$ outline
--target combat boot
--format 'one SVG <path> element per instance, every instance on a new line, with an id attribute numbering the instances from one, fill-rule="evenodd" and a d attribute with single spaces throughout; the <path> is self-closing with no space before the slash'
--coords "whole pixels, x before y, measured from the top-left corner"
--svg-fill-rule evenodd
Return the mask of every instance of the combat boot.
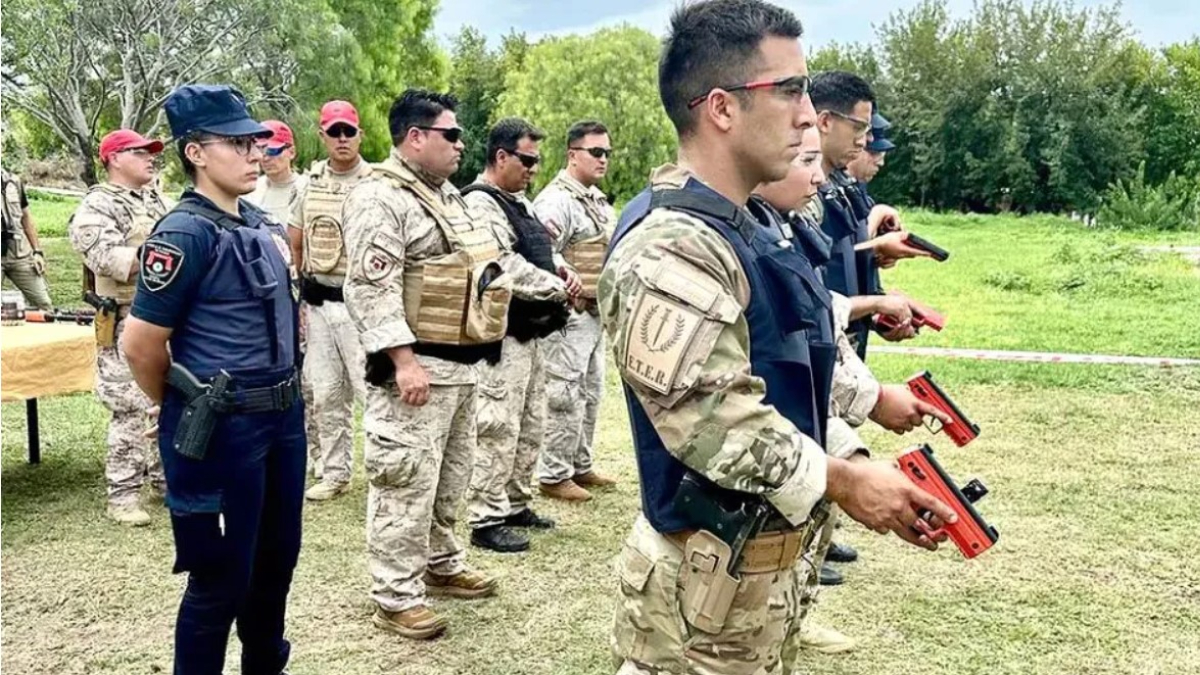
<path id="1" fill-rule="evenodd" d="M 439 616 L 424 604 L 398 612 L 389 612 L 378 607 L 373 617 L 373 622 L 376 627 L 395 633 L 407 638 L 418 640 L 427 640 L 436 637 L 445 631 L 448 622 L 443 618 Z"/>
<path id="2" fill-rule="evenodd" d="M 594 471 L 589 471 L 584 473 L 576 474 L 572 480 L 578 485 L 585 488 L 608 488 L 616 485 L 617 481 L 610 477 L 605 476 Z"/>
<path id="3" fill-rule="evenodd" d="M 833 629 L 815 625 L 810 621 L 805 621 L 799 635 L 799 645 L 804 649 L 825 654 L 834 654 L 850 652 L 856 648 L 857 644 L 856 640 Z"/>
<path id="4" fill-rule="evenodd" d="M 592 495 L 572 480 L 570 479 L 557 483 L 540 483 L 540 489 L 541 493 L 549 498 L 572 502 L 585 502 L 591 499 Z"/>
<path id="5" fill-rule="evenodd" d="M 350 487 L 350 483 L 334 484 L 322 481 L 310 487 L 305 493 L 305 498 L 311 501 L 326 501 L 331 500 L 349 491 Z"/>
<path id="6" fill-rule="evenodd" d="M 472 530 L 470 541 L 472 545 L 501 553 L 508 553 L 525 551 L 529 549 L 530 543 L 529 537 L 504 525 L 493 525 Z"/>
<path id="7" fill-rule="evenodd" d="M 511 527 L 541 529 L 549 530 L 555 528 L 556 524 L 553 519 L 536 514 L 532 509 L 526 508 L 505 518 L 503 524 Z"/>
<path id="8" fill-rule="evenodd" d="M 129 504 L 110 504 L 107 509 L 107 514 L 110 518 L 123 525 L 135 527 L 140 527 L 148 525 L 151 521 L 150 515 L 136 503 Z"/>
<path id="9" fill-rule="evenodd" d="M 826 560 L 837 563 L 850 563 L 855 562 L 858 558 L 858 554 L 856 550 L 849 545 L 833 542 L 829 548 L 826 556 Z"/>
<path id="10" fill-rule="evenodd" d="M 844 577 L 839 571 L 827 565 L 822 565 L 818 575 L 819 585 L 824 586 L 836 586 L 844 583 Z"/>
<path id="11" fill-rule="evenodd" d="M 446 576 L 426 571 L 423 577 L 428 593 L 435 596 L 445 596 L 466 599 L 480 598 L 494 595 L 498 585 L 498 579 L 473 570 L 465 570 L 457 574 Z"/>

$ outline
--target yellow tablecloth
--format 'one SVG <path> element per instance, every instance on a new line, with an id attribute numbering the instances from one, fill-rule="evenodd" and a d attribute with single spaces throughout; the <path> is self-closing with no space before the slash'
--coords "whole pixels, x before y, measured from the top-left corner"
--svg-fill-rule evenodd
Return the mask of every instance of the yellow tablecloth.
<path id="1" fill-rule="evenodd" d="M 96 347 L 93 327 L 70 324 L 24 324 L 17 326 L 4 326 L 0 328 L 0 400 L 10 401 L 94 390 Z"/>

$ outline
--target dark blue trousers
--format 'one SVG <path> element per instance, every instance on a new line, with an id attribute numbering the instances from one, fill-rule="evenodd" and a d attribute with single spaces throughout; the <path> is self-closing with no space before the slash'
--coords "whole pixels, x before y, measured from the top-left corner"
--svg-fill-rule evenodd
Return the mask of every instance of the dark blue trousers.
<path id="1" fill-rule="evenodd" d="M 279 675 L 289 659 L 290 645 L 284 638 L 286 602 L 301 543 L 301 516 L 306 465 L 306 445 L 303 404 L 298 402 L 286 411 L 227 415 L 218 422 L 204 460 L 196 461 L 178 454 L 171 447 L 184 405 L 178 395 L 169 390 L 160 417 L 159 446 L 168 483 L 167 505 L 170 509 L 176 549 L 175 573 L 187 572 L 189 576 L 178 614 L 175 636 L 174 675 L 222 675 L 228 638 L 235 619 L 242 650 L 243 675 Z"/>

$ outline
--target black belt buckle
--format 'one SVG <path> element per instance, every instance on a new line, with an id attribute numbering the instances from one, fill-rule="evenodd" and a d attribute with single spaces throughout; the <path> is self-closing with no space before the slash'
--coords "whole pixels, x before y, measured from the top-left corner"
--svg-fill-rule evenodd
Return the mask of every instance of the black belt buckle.
<path id="1" fill-rule="evenodd" d="M 295 402 L 297 398 L 296 375 L 294 374 L 286 380 L 276 385 L 271 388 L 271 397 L 273 405 L 277 411 L 284 411 L 289 409 Z"/>

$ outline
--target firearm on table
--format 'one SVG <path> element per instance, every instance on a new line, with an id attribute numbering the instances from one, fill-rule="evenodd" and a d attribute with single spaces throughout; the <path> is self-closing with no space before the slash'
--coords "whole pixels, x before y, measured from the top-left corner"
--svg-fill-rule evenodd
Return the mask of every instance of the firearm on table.
<path id="1" fill-rule="evenodd" d="M 932 429 L 933 433 L 944 430 L 948 436 L 959 448 L 967 445 L 980 435 L 980 427 L 974 423 L 957 407 L 953 401 L 939 386 L 928 371 L 922 371 L 909 378 L 906 383 L 910 391 L 919 399 L 939 409 L 952 418 L 952 422 L 948 424 L 941 424 L 940 428 Z"/>
<path id="2" fill-rule="evenodd" d="M 912 316 L 912 325 L 917 329 L 928 327 L 935 331 L 940 331 L 944 329 L 946 321 L 945 317 L 929 306 L 924 305 L 897 291 L 889 291 L 890 295 L 903 297 L 909 305 Z M 890 332 L 900 325 L 894 317 L 883 314 L 876 314 L 874 318 L 875 325 L 883 332 Z"/>
<path id="3" fill-rule="evenodd" d="M 904 242 L 907 246 L 930 253 L 935 260 L 939 262 L 944 262 L 949 258 L 950 254 L 948 251 L 912 233 L 907 233 Z"/>
<path id="4" fill-rule="evenodd" d="M 922 520 L 916 529 L 934 539 L 944 531 L 967 559 L 976 557 L 993 546 L 1000 539 L 998 530 L 986 522 L 973 505 L 988 493 L 988 489 L 980 480 L 974 478 L 960 489 L 939 465 L 929 445 L 922 445 L 907 450 L 898 457 L 899 469 L 919 487 L 940 500 L 956 512 L 958 518 L 957 522 L 935 529 L 928 525 L 929 512 L 921 514 Z"/>
<path id="5" fill-rule="evenodd" d="M 95 311 L 81 309 L 77 310 L 54 310 L 50 311 L 40 310 L 26 310 L 24 314 L 24 321 L 34 323 L 73 323 L 79 325 L 91 325 L 94 321 L 96 316 Z"/>

